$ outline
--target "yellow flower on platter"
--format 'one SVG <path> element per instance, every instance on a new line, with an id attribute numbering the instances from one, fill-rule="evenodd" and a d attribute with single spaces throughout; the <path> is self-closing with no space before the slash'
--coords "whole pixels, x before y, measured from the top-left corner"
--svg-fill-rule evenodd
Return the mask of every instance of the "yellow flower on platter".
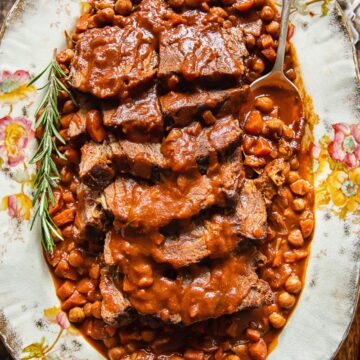
<path id="1" fill-rule="evenodd" d="M 341 209 L 339 213 L 340 217 L 344 218 L 348 212 L 354 212 L 359 207 L 360 203 L 360 169 L 359 167 L 347 172 L 341 170 L 333 171 L 324 182 L 326 186 L 327 193 L 329 194 L 333 204 Z"/>
<path id="2" fill-rule="evenodd" d="M 14 118 L 7 116 L 0 119 L 0 152 L 6 160 L 6 162 L 11 168 L 23 162 L 25 158 L 25 154 L 28 144 L 35 138 L 35 134 L 31 127 L 32 123 L 28 120 L 24 118 L 20 117 Z"/>
<path id="3" fill-rule="evenodd" d="M 22 192 L 17 194 L 6 196 L 1 200 L 0 210 L 7 210 L 10 217 L 12 218 L 16 218 L 20 220 L 28 220 L 30 219 L 32 204 L 32 200 L 25 194 Z"/>
<path id="4" fill-rule="evenodd" d="M 0 101 L 8 104 L 12 104 L 18 100 L 23 99 L 36 90 L 34 86 L 27 86 L 31 79 L 31 76 L 29 72 L 24 70 L 18 70 L 13 72 L 5 70 L 0 73 Z"/>

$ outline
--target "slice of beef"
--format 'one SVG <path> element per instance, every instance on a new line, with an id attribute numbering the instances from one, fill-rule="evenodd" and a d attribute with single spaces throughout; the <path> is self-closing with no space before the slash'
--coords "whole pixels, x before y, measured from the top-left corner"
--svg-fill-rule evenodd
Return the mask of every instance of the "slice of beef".
<path id="1" fill-rule="evenodd" d="M 153 36 L 149 31 L 135 23 L 130 23 L 122 28 L 116 26 L 90 29 L 86 31 L 76 45 L 76 51 L 71 66 L 71 82 L 73 87 L 83 92 L 90 93 L 100 98 L 120 97 L 124 92 L 135 88 L 148 82 L 155 76 L 158 62 L 156 50 L 156 41 Z"/>
<path id="2" fill-rule="evenodd" d="M 110 143 L 113 156 L 112 159 L 117 170 L 121 172 L 127 172 L 135 176 L 146 179 L 159 180 L 159 171 L 166 168 L 163 156 L 160 150 L 160 144 L 156 143 L 136 143 L 125 140 Z"/>
<path id="3" fill-rule="evenodd" d="M 168 268 L 163 265 L 155 264 L 150 258 L 131 250 L 125 244 L 118 258 L 119 271 L 124 274 L 123 292 L 127 297 L 133 307 L 139 314 L 158 316 L 161 320 L 177 323 L 181 322 L 185 325 L 210 318 L 214 318 L 239 311 L 264 305 L 269 305 L 273 302 L 274 297 L 269 285 L 265 281 L 259 280 L 255 270 L 259 263 L 263 263 L 267 260 L 255 248 L 243 249 L 241 253 L 233 253 L 222 259 L 214 260 L 207 264 L 204 263 L 190 266 L 170 274 Z"/>
<path id="4" fill-rule="evenodd" d="M 105 267 L 101 269 L 101 275 L 99 287 L 100 287 L 100 292 L 102 296 L 101 309 L 101 316 L 104 321 L 108 324 L 114 326 L 123 326 L 130 322 L 131 322 L 131 315 L 129 311 L 131 308 L 130 302 L 125 298 L 121 290 L 121 283 L 118 278 L 119 278 L 119 274 L 115 270 L 109 267 Z"/>
<path id="5" fill-rule="evenodd" d="M 141 178 L 150 179 L 154 181 L 159 179 L 159 170 L 165 168 L 165 163 L 160 148 L 160 144 L 152 143 L 134 143 L 124 139 L 120 140 L 115 140 L 108 143 L 101 143 L 87 142 L 81 149 L 82 154 L 79 169 L 80 180 L 92 188 L 97 189 L 102 189 L 111 183 L 117 173 L 128 173 Z"/>
<path id="6" fill-rule="evenodd" d="M 118 229 L 127 226 L 146 230 L 155 229 L 166 225 L 173 220 L 179 219 L 186 219 L 197 215 L 200 211 L 215 205 L 223 207 L 228 207 L 234 204 L 238 196 L 238 191 L 243 179 L 243 175 L 240 152 L 236 152 L 236 156 L 229 161 L 212 169 L 212 173 L 208 175 L 201 175 L 197 171 L 179 176 L 172 174 L 164 176 L 158 184 L 152 185 L 138 183 L 134 180 L 124 177 L 120 177 L 105 189 L 102 198 L 103 208 L 115 216 L 114 224 Z"/>
<path id="7" fill-rule="evenodd" d="M 75 219 L 74 223 L 76 231 L 76 235 L 81 239 L 94 240 L 101 238 L 107 229 L 108 222 L 104 212 L 101 206 L 98 201 L 100 193 L 92 190 L 84 184 L 80 184 L 77 193 L 77 198 L 78 202 Z"/>
<path id="8" fill-rule="evenodd" d="M 179 231 L 172 230 L 170 235 L 164 235 L 154 232 L 145 236 L 127 233 L 123 235 L 112 233 L 106 237 L 104 252 L 106 264 L 114 265 L 118 260 L 125 241 L 128 249 L 133 249 L 153 258 L 156 262 L 169 264 L 176 269 L 196 263 L 206 258 L 220 258 L 226 256 L 236 248 L 239 243 L 246 237 L 250 239 L 262 239 L 266 236 L 267 220 L 266 208 L 264 199 L 251 180 L 246 180 L 240 193 L 240 198 L 234 211 L 230 213 L 215 214 L 208 219 L 201 217 L 199 219 L 187 222 L 181 222 L 178 227 Z"/>
<path id="9" fill-rule="evenodd" d="M 110 184 L 116 173 L 127 173 L 147 180 L 158 181 L 160 177 L 160 171 L 170 169 L 176 172 L 183 172 L 199 168 L 203 173 L 206 169 L 211 154 L 224 154 L 228 149 L 232 149 L 240 140 L 241 131 L 237 120 L 230 116 L 221 119 L 212 126 L 204 129 L 197 123 L 182 129 L 173 129 L 165 140 L 162 145 L 158 143 L 136 143 L 125 140 L 113 140 L 109 143 L 97 143 L 91 142 L 85 143 L 81 149 L 82 154 L 79 168 L 80 180 L 91 187 L 101 189 Z"/>
<path id="10" fill-rule="evenodd" d="M 141 142 L 160 139 L 163 134 L 164 129 L 163 118 L 160 108 L 155 86 L 141 93 L 135 97 L 128 98 L 121 103 L 118 107 L 112 107 L 108 108 L 104 107 L 104 125 L 113 128 L 120 128 L 129 140 Z"/>
<path id="11" fill-rule="evenodd" d="M 159 66 L 158 76 L 162 78 L 169 79 L 173 74 L 178 75 L 188 81 L 192 81 L 196 79 L 213 84 L 240 78 L 244 71 L 243 58 L 248 55 L 243 37 L 243 31 L 238 27 L 233 27 L 229 29 L 224 28 L 215 23 L 210 26 L 206 26 L 200 23 L 196 23 L 193 25 L 182 25 L 164 30 L 160 35 Z"/>
<path id="12" fill-rule="evenodd" d="M 161 151 L 165 158 L 167 166 L 176 172 L 181 172 L 204 167 L 208 162 L 210 156 L 217 153 L 224 154 L 227 150 L 231 149 L 240 142 L 242 132 L 240 128 L 238 120 L 231 116 L 227 116 L 217 121 L 214 125 L 204 129 L 199 123 L 195 123 L 187 127 L 180 129 L 176 128 L 171 131 L 163 142 Z"/>
<path id="13" fill-rule="evenodd" d="M 246 86 L 238 88 L 234 88 L 225 90 L 216 90 L 208 91 L 202 90 L 192 93 L 186 93 L 172 92 L 160 97 L 160 104 L 165 117 L 170 124 L 178 127 L 182 127 L 188 125 L 197 117 L 202 115 L 207 110 L 211 110 L 213 114 L 219 117 L 238 112 L 241 104 L 247 99 L 249 88 Z"/>

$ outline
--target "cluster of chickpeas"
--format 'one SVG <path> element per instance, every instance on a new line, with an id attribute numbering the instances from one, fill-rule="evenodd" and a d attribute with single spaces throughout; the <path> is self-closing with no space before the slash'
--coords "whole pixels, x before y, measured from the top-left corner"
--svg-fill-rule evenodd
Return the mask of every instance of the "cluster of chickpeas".
<path id="1" fill-rule="evenodd" d="M 244 127 L 246 133 L 243 145 L 245 157 L 245 164 L 259 168 L 264 167 L 267 162 L 264 157 L 271 160 L 280 157 L 286 159 L 288 166 L 285 183 L 278 191 L 270 210 L 270 228 L 268 234 L 268 242 L 265 246 L 265 253 L 270 261 L 263 272 L 263 278 L 269 282 L 272 288 L 276 293 L 276 302 L 267 309 L 269 322 L 274 329 L 280 329 L 285 325 L 287 316 L 296 303 L 296 295 L 302 290 L 302 282 L 300 278 L 304 261 L 308 255 L 307 245 L 314 229 L 313 202 L 313 188 L 304 171 L 304 166 L 300 167 L 301 154 L 294 154 L 294 150 L 286 145 L 294 136 L 292 128 L 279 119 L 279 111 L 270 96 L 258 96 L 255 101 L 255 109 L 248 114 Z M 250 161 L 246 160 L 249 155 Z"/>

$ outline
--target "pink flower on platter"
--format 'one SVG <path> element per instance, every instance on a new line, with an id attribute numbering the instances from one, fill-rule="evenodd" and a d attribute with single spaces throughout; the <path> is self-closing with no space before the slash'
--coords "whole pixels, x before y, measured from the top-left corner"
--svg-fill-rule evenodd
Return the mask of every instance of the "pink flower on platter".
<path id="1" fill-rule="evenodd" d="M 0 151 L 6 153 L 7 161 L 10 166 L 15 166 L 23 161 L 25 156 L 25 150 L 30 140 L 32 140 L 35 136 L 34 132 L 31 128 L 32 123 L 28 120 L 22 117 L 14 118 L 7 116 L 0 119 Z"/>
<path id="2" fill-rule="evenodd" d="M 79 332 L 75 327 L 71 325 L 67 316 L 65 312 L 61 310 L 61 308 L 55 306 L 51 308 L 49 308 L 44 310 L 44 314 L 47 321 L 51 323 L 56 324 L 60 326 L 61 330 L 65 330 L 71 335 L 77 335 L 80 333 Z"/>
<path id="3" fill-rule="evenodd" d="M 64 330 L 66 330 L 70 327 L 70 323 L 65 312 L 61 311 L 56 315 L 56 321 L 59 326 Z"/>
<path id="4" fill-rule="evenodd" d="M 20 220 L 29 220 L 31 214 L 32 202 L 30 198 L 26 194 L 22 193 L 6 196 L 2 200 L 0 210 L 7 210 L 10 217 L 12 218 L 16 218 Z"/>
<path id="5" fill-rule="evenodd" d="M 35 90 L 35 86 L 27 86 L 31 79 L 31 76 L 29 72 L 25 70 L 18 70 L 14 72 L 6 70 L 0 72 L 0 100 L 6 103 L 12 103 L 18 99 L 25 98 L 27 95 Z"/>
<path id="6" fill-rule="evenodd" d="M 359 165 L 360 161 L 360 125 L 356 124 L 352 125 L 348 125 L 343 123 L 340 123 L 332 125 L 335 132 L 334 139 L 328 146 L 328 151 L 333 160 L 336 161 L 341 162 L 351 169 Z"/>

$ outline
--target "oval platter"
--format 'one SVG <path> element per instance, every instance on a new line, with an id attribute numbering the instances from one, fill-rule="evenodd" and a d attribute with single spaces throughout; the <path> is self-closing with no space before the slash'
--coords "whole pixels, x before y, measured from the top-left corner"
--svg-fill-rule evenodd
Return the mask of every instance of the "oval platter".
<path id="1" fill-rule="evenodd" d="M 292 20 L 296 28 L 293 40 L 297 53 L 305 90 L 312 100 L 315 116 L 310 117 L 314 124 L 314 140 L 309 136 L 307 144 L 313 148 L 313 171 L 315 175 L 316 205 L 316 230 L 312 244 L 303 293 L 297 306 L 269 359 L 274 360 L 325 360 L 333 358 L 346 335 L 352 319 L 358 295 L 360 255 L 360 90 L 352 40 L 341 12 L 335 3 L 330 3 L 328 15 L 321 17 L 321 4 L 314 4 L 309 15 L 295 12 Z M 103 358 L 70 324 L 60 309 L 53 282 L 42 253 L 38 223 L 30 232 L 30 223 L 33 213 L 31 199 L 35 169 L 29 162 L 36 143 L 32 128 L 34 110 L 42 92 L 26 85 L 32 76 L 42 70 L 49 61 L 54 48 L 64 48 L 64 30 L 70 31 L 81 10 L 80 0 L 49 1 L 45 0 L 17 0 L 0 34 L 0 265 L 0 335 L 14 359 L 59 359 L 94 360 Z"/>

